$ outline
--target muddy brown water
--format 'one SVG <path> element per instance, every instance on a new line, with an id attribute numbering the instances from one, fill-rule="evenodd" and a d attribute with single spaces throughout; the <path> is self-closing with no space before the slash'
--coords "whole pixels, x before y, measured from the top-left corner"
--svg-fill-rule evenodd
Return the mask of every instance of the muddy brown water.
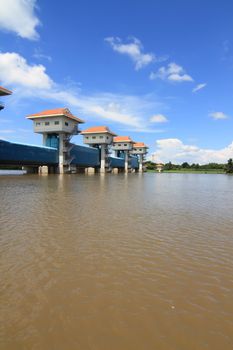
<path id="1" fill-rule="evenodd" d="M 0 177 L 0 275 L 1 279 L 0 350 L 151 350 L 227 350 L 233 349 L 233 177 L 225 175 L 149 174 L 90 175 L 58 175 L 42 176 L 32 175 Z"/>

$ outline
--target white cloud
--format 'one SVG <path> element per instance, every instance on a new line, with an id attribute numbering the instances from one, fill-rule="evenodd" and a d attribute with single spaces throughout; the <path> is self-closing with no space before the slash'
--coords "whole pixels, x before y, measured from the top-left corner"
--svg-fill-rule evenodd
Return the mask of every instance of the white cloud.
<path id="1" fill-rule="evenodd" d="M 145 127 L 129 128 L 123 130 L 131 132 L 146 133 L 153 133 L 151 134 L 163 133 L 166 131 L 162 129 L 153 129 L 148 126 L 149 127 Z"/>
<path id="2" fill-rule="evenodd" d="M 210 117 L 216 120 L 221 120 L 228 119 L 229 117 L 229 116 L 222 112 L 213 112 L 209 114 Z"/>
<path id="3" fill-rule="evenodd" d="M 204 88 L 204 86 L 205 88 L 207 84 L 206 83 L 202 83 L 200 84 L 199 84 L 195 87 L 193 88 L 192 92 L 194 93 Z"/>
<path id="4" fill-rule="evenodd" d="M 127 43 L 123 43 L 121 39 L 117 37 L 107 37 L 109 38 L 105 38 L 105 41 L 109 43 L 114 51 L 129 56 L 131 59 L 135 64 L 135 69 L 138 70 L 144 67 L 153 62 L 160 62 L 166 60 L 167 58 L 166 56 L 162 57 L 157 57 L 152 53 L 143 53 L 143 46 L 140 40 L 134 37 L 130 39 L 131 41 Z"/>
<path id="5" fill-rule="evenodd" d="M 0 129 L 0 133 L 6 134 L 10 134 L 15 132 L 15 130 L 11 129 L 2 129 L 1 131 Z"/>
<path id="6" fill-rule="evenodd" d="M 168 122 L 168 120 L 165 116 L 161 114 L 156 114 L 158 115 L 155 115 L 150 118 L 150 122 L 153 123 L 163 123 Z"/>
<path id="7" fill-rule="evenodd" d="M 4 123 L 11 123 L 12 121 L 12 120 L 0 118 L 0 125 Z"/>
<path id="8" fill-rule="evenodd" d="M 32 40 L 40 38 L 35 28 L 41 23 L 35 14 L 36 0 L 0 0 L 0 29 L 8 31 L 15 32 L 18 36 Z"/>
<path id="9" fill-rule="evenodd" d="M 71 108 L 75 108 L 77 113 L 81 113 L 84 118 L 86 117 L 101 120 L 105 119 L 111 121 L 138 129 L 149 130 L 149 117 L 154 109 L 161 108 L 162 104 L 156 101 L 155 95 L 149 95 L 139 96 L 107 93 L 103 92 L 96 94 L 85 94 L 78 88 L 67 86 L 60 86 L 53 81 L 46 72 L 45 66 L 41 65 L 33 65 L 28 63 L 23 57 L 16 53 L 0 53 L 0 77 L 5 86 L 11 86 L 14 93 L 11 98 L 15 100 L 22 98 L 41 98 L 47 101 L 55 101 L 65 106 L 67 105 Z M 145 119 L 145 115 L 148 116 L 148 120 Z"/>
<path id="10" fill-rule="evenodd" d="M 33 57 L 39 60 L 43 59 L 47 60 L 51 62 L 52 61 L 52 57 L 49 55 L 44 54 L 40 48 L 36 48 L 34 51 Z"/>
<path id="11" fill-rule="evenodd" d="M 150 75 L 150 79 L 152 80 L 159 79 L 166 80 L 172 82 L 191 82 L 194 80 L 193 79 L 190 75 L 186 74 L 184 69 L 180 66 L 173 62 L 174 63 L 169 63 L 167 67 L 162 67 L 156 72 L 152 72 Z"/>
<path id="12" fill-rule="evenodd" d="M 0 74 L 1 80 L 5 82 L 7 86 L 8 85 L 14 85 L 14 84 L 26 87 L 28 88 L 47 89 L 51 88 L 52 84 L 52 81 L 46 73 L 46 68 L 42 65 L 29 65 L 23 57 L 16 53 L 0 53 Z"/>
<path id="13" fill-rule="evenodd" d="M 198 147 L 194 145 L 188 145 L 184 144 L 181 140 L 174 138 L 175 139 L 162 139 L 156 141 L 157 150 L 152 155 L 153 161 L 166 163 L 170 161 L 177 164 L 181 164 L 184 162 L 204 164 L 212 162 L 221 163 L 226 163 L 228 159 L 233 157 L 233 142 L 225 148 L 219 150 L 207 149 L 203 149 Z"/>

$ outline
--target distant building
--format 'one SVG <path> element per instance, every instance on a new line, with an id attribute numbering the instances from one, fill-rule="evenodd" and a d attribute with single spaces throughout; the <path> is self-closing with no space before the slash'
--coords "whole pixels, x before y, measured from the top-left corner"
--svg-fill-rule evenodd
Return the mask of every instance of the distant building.
<path id="1" fill-rule="evenodd" d="M 134 154 L 143 154 L 143 155 L 147 154 L 147 152 L 148 146 L 147 146 L 142 142 L 137 142 L 133 144 L 133 148 L 131 153 Z"/>
<path id="2" fill-rule="evenodd" d="M 85 122 L 72 114 L 68 108 L 56 108 L 58 109 L 47 110 L 27 116 L 27 119 L 33 120 L 34 132 L 39 133 L 43 135 L 43 145 L 45 146 L 54 147 L 59 149 L 59 173 L 62 173 L 68 169 L 69 169 L 72 159 L 70 155 L 70 152 L 73 146 L 70 142 L 73 135 L 77 135 L 79 132 L 78 125 Z"/>
<path id="3" fill-rule="evenodd" d="M 142 142 L 137 142 L 133 144 L 133 147 L 131 153 L 139 156 L 139 172 L 142 172 L 143 170 L 143 163 L 145 156 L 147 153 L 148 146 L 147 146 Z"/>
<path id="4" fill-rule="evenodd" d="M 4 96 L 11 95 L 12 93 L 11 91 L 1 86 L 0 87 L 0 96 Z M 0 103 L 0 110 L 4 109 L 4 104 L 1 100 Z"/>
<path id="5" fill-rule="evenodd" d="M 104 173 L 108 165 L 109 145 L 111 145 L 113 141 L 113 137 L 117 135 L 111 131 L 107 126 L 98 126 L 96 127 L 91 127 L 81 132 L 83 136 L 83 138 L 84 144 L 88 144 L 89 146 L 96 147 L 100 149 L 100 156 L 101 162 L 100 171 Z"/>
<path id="6" fill-rule="evenodd" d="M 164 169 L 164 164 L 160 163 L 156 164 L 156 168 L 160 174 L 161 171 L 162 173 L 163 167 Z"/>
<path id="7" fill-rule="evenodd" d="M 129 152 L 133 149 L 133 145 L 134 143 L 130 137 L 128 136 L 117 136 L 113 138 L 113 146 L 112 148 L 115 152 L 115 156 L 119 157 L 122 153 L 124 153 L 125 165 L 125 172 L 128 172 L 129 166 Z"/>

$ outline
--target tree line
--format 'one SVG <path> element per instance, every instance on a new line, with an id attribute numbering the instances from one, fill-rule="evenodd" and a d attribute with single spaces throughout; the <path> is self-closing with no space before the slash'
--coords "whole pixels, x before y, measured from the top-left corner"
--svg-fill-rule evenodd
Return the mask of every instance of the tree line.
<path id="1" fill-rule="evenodd" d="M 227 163 L 223 164 L 215 163 L 209 163 L 201 165 L 197 163 L 194 163 L 190 164 L 187 162 L 185 162 L 181 164 L 174 164 L 171 162 L 166 163 L 162 166 L 164 171 L 178 170 L 176 171 L 183 170 L 194 170 L 198 171 L 199 170 L 203 171 L 207 170 L 221 170 L 224 172 L 229 173 L 233 173 L 233 160 L 229 159 Z M 146 165 L 148 170 L 157 170 L 157 166 L 158 164 L 147 160 Z"/>

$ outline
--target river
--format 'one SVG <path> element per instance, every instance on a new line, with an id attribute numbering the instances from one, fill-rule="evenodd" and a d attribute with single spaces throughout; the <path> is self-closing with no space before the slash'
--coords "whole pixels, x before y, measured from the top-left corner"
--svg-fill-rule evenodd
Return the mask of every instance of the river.
<path id="1" fill-rule="evenodd" d="M 225 175 L 171 174 L 145 174 L 68 175 L 46 175 L 0 176 L 0 273 L 1 279 L 0 350 L 196 350 L 233 350 L 233 177 Z"/>

